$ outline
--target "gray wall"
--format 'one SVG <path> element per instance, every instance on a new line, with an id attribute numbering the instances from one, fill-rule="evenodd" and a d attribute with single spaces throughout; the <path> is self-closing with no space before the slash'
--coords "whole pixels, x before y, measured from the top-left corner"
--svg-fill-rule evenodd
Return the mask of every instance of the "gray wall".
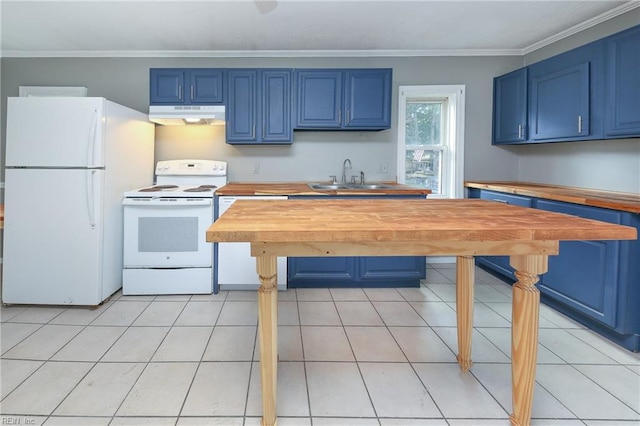
<path id="1" fill-rule="evenodd" d="M 5 116 L 6 96 L 17 96 L 19 85 L 71 85 L 88 87 L 88 96 L 101 96 L 141 111 L 147 111 L 149 95 L 148 70 L 153 67 L 334 67 L 338 68 L 361 67 L 393 67 L 393 92 L 392 129 L 378 132 L 295 132 L 292 146 L 233 146 L 225 143 L 223 129 L 219 127 L 194 128 L 156 127 L 155 161 L 176 158 L 205 158 L 229 161 L 229 179 L 235 181 L 272 181 L 328 179 L 328 175 L 340 173 L 342 161 L 347 157 L 352 160 L 354 171 L 363 170 L 369 180 L 395 180 L 396 172 L 397 94 L 399 85 L 440 84 L 466 84 L 466 123 L 465 148 L 466 154 L 465 175 L 466 179 L 501 179 L 514 180 L 517 176 L 517 156 L 509 151 L 496 149 L 490 146 L 491 128 L 492 78 L 522 65 L 521 57 L 446 57 L 384 58 L 89 58 L 2 58 L 2 116 Z M 378 173 L 381 163 L 389 163 L 388 174 Z M 260 174 L 253 174 L 255 162 L 260 162 Z"/>

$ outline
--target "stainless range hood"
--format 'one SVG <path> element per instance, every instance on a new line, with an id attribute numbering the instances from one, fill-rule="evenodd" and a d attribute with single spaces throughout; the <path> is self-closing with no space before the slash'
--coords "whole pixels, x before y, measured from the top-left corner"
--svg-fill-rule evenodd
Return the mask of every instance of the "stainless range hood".
<path id="1" fill-rule="evenodd" d="M 151 105 L 149 108 L 149 120 L 155 123 L 163 125 L 225 125 L 225 105 L 177 105 L 169 106 Z"/>

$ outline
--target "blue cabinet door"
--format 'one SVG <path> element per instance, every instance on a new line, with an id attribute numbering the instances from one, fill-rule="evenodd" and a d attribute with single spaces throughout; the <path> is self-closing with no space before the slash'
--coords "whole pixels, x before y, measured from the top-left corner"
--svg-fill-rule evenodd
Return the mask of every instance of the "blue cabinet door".
<path id="1" fill-rule="evenodd" d="M 640 25 L 605 39 L 607 75 L 605 135 L 611 137 L 619 137 L 640 136 Z"/>
<path id="2" fill-rule="evenodd" d="M 261 141 L 267 143 L 290 143 L 292 140 L 291 109 L 291 70 L 263 70 L 261 73 L 262 114 L 262 126 Z"/>
<path id="3" fill-rule="evenodd" d="M 159 68 L 150 70 L 150 104 L 167 104 L 174 105 L 183 104 L 185 101 L 184 91 L 186 75 L 186 71 L 182 69 L 163 69 Z"/>
<path id="4" fill-rule="evenodd" d="M 494 79 L 493 106 L 493 144 L 501 144 L 522 142 L 528 140 L 527 131 L 527 122 L 528 118 L 527 111 L 527 68 L 523 68 Z"/>
<path id="5" fill-rule="evenodd" d="M 377 282 L 382 285 L 389 286 L 397 285 L 404 281 L 414 281 L 426 277 L 426 262 L 424 257 L 408 256 L 391 256 L 385 257 L 381 256 L 379 257 L 361 257 L 359 260 L 359 277 L 360 281 L 369 282 Z"/>
<path id="6" fill-rule="evenodd" d="M 223 70 L 219 69 L 189 69 L 189 76 L 190 83 L 189 92 L 190 104 L 218 104 L 223 102 Z"/>
<path id="7" fill-rule="evenodd" d="M 343 120 L 345 128 L 374 129 L 389 129 L 391 124 L 391 87 L 392 73 L 391 69 L 363 69 L 359 70 L 345 70 L 345 88 L 344 115 Z"/>
<path id="8" fill-rule="evenodd" d="M 532 138 L 538 140 L 565 138 L 573 138 L 589 134 L 589 63 L 582 63 L 531 79 L 531 106 L 534 113 L 531 124 Z"/>
<path id="9" fill-rule="evenodd" d="M 303 287 L 313 287 L 322 286 L 326 287 L 349 286 L 354 286 L 356 281 L 356 257 L 324 257 L 320 258 L 312 257 L 288 257 L 288 285 L 290 288 Z"/>
<path id="10" fill-rule="evenodd" d="M 599 41 L 575 49 L 529 66 L 529 138 L 539 142 L 553 141 L 599 139 L 603 137 L 604 112 L 602 106 L 604 99 L 604 85 L 603 44 Z"/>
<path id="11" fill-rule="evenodd" d="M 295 128 L 305 129 L 341 128 L 342 124 L 343 82 L 343 71 L 339 70 L 295 70 L 295 78 L 297 91 L 296 96 L 296 115 Z"/>
<path id="12" fill-rule="evenodd" d="M 560 251 L 558 256 L 549 256 L 548 272 L 542 276 L 539 286 L 541 292 L 582 313 L 593 319 L 616 328 L 617 296 L 619 275 L 620 241 L 565 241 L 560 243 Z M 538 200 L 537 208 L 544 210 L 573 215 L 585 218 L 620 224 L 623 213 L 621 212 L 546 200 Z"/>
<path id="13" fill-rule="evenodd" d="M 227 120 L 226 125 L 226 134 L 227 142 L 257 142 L 258 138 L 257 134 L 258 100 L 258 70 L 238 70 L 234 69 L 227 72 L 228 92 L 228 99 L 226 111 Z"/>

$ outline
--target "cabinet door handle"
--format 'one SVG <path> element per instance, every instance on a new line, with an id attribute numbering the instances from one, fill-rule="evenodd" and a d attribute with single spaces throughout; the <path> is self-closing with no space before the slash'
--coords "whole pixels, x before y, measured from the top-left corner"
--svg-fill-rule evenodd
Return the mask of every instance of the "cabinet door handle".
<path id="1" fill-rule="evenodd" d="M 346 115 L 346 119 L 345 124 L 347 124 L 347 126 L 350 122 L 350 110 L 347 110 Z"/>
<path id="2" fill-rule="evenodd" d="M 190 88 L 190 99 L 193 100 L 194 98 L 194 88 L 193 84 Z"/>
<path id="3" fill-rule="evenodd" d="M 256 126 L 254 125 L 253 124 L 251 138 L 253 139 L 255 138 L 256 130 Z"/>
<path id="4" fill-rule="evenodd" d="M 181 100 L 182 100 L 182 85 L 179 85 L 178 88 L 178 99 Z"/>
<path id="5" fill-rule="evenodd" d="M 508 201 L 499 199 L 492 199 L 492 201 L 498 202 L 506 204 L 508 204 Z"/>
<path id="6" fill-rule="evenodd" d="M 518 139 L 522 139 L 522 126 L 520 123 L 518 126 Z"/>
<path id="7" fill-rule="evenodd" d="M 341 110 L 339 110 L 338 115 L 338 124 L 341 125 L 342 123 L 342 114 Z"/>
<path id="8" fill-rule="evenodd" d="M 583 121 L 582 116 L 579 115 L 578 118 L 578 133 L 580 134 L 582 133 L 583 125 Z"/>

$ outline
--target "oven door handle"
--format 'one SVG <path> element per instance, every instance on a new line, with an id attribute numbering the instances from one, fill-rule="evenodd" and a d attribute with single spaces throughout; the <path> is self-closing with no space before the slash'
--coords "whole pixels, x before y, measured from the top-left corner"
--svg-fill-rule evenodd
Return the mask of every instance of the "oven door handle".
<path id="1" fill-rule="evenodd" d="M 212 199 L 174 198 L 125 198 L 123 201 L 123 205 L 129 206 L 146 207 L 156 207 L 160 206 L 165 207 L 177 207 L 208 206 L 212 206 Z"/>

